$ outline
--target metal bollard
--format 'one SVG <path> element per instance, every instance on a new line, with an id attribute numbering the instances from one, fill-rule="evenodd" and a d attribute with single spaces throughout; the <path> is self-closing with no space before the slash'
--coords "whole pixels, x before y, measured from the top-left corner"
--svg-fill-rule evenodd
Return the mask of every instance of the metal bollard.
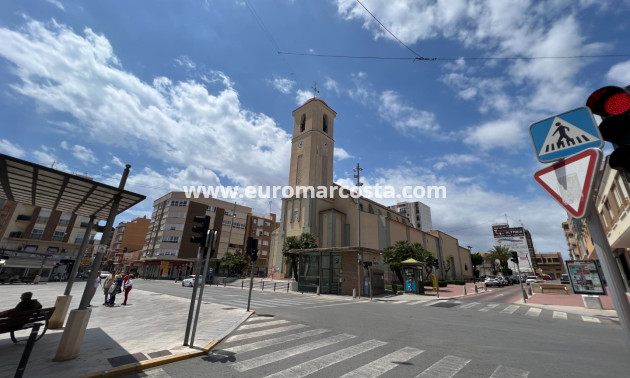
<path id="1" fill-rule="evenodd" d="M 242 282 L 242 290 L 244 287 L 244 280 L 240 281 Z"/>
<path id="2" fill-rule="evenodd" d="M 487 292 L 487 287 L 484 282 L 484 291 Z"/>
<path id="3" fill-rule="evenodd" d="M 478 288 L 476 284 L 475 285 L 475 293 L 478 293 Z"/>
<path id="4" fill-rule="evenodd" d="M 352 295 L 354 300 L 357 296 L 356 288 L 353 288 L 353 293 Z"/>
<path id="5" fill-rule="evenodd" d="M 261 291 L 264 291 L 264 286 L 265 282 L 263 281 L 260 283 L 262 284 L 261 289 Z"/>
<path id="6" fill-rule="evenodd" d="M 318 284 L 316 291 L 316 295 L 320 295 L 320 287 Z"/>
<path id="7" fill-rule="evenodd" d="M 289 291 L 289 285 L 290 285 L 288 281 L 287 283 L 287 294 Z"/>
<path id="8" fill-rule="evenodd" d="M 274 281 L 274 288 L 273 290 L 275 293 L 276 289 L 276 284 Z"/>
<path id="9" fill-rule="evenodd" d="M 466 287 L 464 284 L 464 288 L 463 292 L 466 297 L 467 293 Z"/>
<path id="10" fill-rule="evenodd" d="M 224 287 L 228 286 L 227 285 L 227 279 L 228 278 L 224 279 Z"/>

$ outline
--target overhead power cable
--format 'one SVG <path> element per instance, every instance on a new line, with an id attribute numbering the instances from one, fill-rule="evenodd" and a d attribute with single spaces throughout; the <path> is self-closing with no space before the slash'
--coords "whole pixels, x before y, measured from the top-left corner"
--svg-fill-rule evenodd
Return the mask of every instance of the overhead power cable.
<path id="1" fill-rule="evenodd" d="M 574 59 L 597 58 L 609 58 L 630 57 L 630 54 L 612 54 L 590 55 L 556 56 L 549 56 L 529 57 L 525 56 L 505 57 L 431 57 L 432 58 L 423 57 L 419 58 L 378 56 L 364 56 L 346 55 L 326 54 L 304 53 L 288 52 L 278 51 L 277 53 L 280 55 L 305 56 L 323 58 L 359 59 L 386 60 L 399 60 L 414 61 L 418 60 L 425 61 L 446 61 L 469 60 L 531 60 L 554 59 Z"/>

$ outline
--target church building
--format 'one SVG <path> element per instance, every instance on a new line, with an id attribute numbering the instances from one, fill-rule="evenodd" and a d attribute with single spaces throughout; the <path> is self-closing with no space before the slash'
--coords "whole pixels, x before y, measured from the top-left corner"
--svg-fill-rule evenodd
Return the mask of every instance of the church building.
<path id="1" fill-rule="evenodd" d="M 421 244 L 441 261 L 450 261 L 450 270 L 446 272 L 441 262 L 439 279 L 453 279 L 472 278 L 473 273 L 469 249 L 459 246 L 456 238 L 437 230 L 423 231 L 415 228 L 407 217 L 386 206 L 366 198 L 356 196 L 333 182 L 334 136 L 336 112 L 320 98 L 311 98 L 293 112 L 294 123 L 288 186 L 294 189 L 295 195 L 282 200 L 280 227 L 272 233 L 272 267 L 277 278 L 290 277 L 291 273 L 282 253 L 283 244 L 287 237 L 309 233 L 315 236 L 319 248 L 295 251 L 299 255 L 298 266 L 299 290 L 315 292 L 318 286 L 322 294 L 353 295 L 353 289 L 364 295 L 369 294 L 370 280 L 373 294 L 383 293 L 385 283 L 390 284 L 393 276 L 388 266 L 382 264 L 382 253 L 384 249 L 402 240 Z M 316 190 L 321 187 L 329 188 L 327 199 L 304 188 L 312 187 Z M 372 262 L 370 275 L 363 267 L 362 262 Z"/>

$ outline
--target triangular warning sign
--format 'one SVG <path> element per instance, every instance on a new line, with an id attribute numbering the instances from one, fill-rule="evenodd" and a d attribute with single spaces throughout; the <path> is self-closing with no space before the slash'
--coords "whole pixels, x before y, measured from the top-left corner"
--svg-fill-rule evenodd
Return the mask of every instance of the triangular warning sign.
<path id="1" fill-rule="evenodd" d="M 552 121 L 551 126 L 540 151 L 540 156 L 550 153 L 567 149 L 601 139 L 587 132 L 567 121 L 557 116 Z"/>
<path id="2" fill-rule="evenodd" d="M 575 218 L 582 218 L 586 213 L 591 202 L 590 198 L 594 180 L 596 174 L 600 165 L 602 153 L 600 149 L 592 148 L 584 151 L 554 164 L 535 173 L 534 178 L 539 184 Z"/>

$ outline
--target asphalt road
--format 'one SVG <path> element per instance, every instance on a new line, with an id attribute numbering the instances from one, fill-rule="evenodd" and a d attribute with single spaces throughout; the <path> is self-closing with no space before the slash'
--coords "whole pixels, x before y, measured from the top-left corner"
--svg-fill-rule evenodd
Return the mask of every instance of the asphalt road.
<path id="1" fill-rule="evenodd" d="M 307 375 L 314 377 L 365 376 L 403 377 L 574 377 L 596 377 L 627 376 L 630 366 L 627 349 L 618 325 L 611 322 L 592 323 L 576 316 L 558 317 L 551 311 L 543 310 L 534 317 L 526 307 L 497 302 L 481 303 L 482 296 L 475 296 L 475 302 L 444 301 L 428 306 L 424 303 L 357 302 L 349 298 L 260 292 L 252 293 L 260 305 L 255 315 L 215 348 L 209 356 L 174 363 L 129 376 L 190 377 L 204 376 L 219 377 L 297 377 Z M 204 299 L 232 305 L 246 299 L 247 290 L 206 287 Z M 173 295 L 190 295 L 190 288 L 157 281 L 150 289 Z M 521 290 L 517 286 L 506 288 Z"/>

